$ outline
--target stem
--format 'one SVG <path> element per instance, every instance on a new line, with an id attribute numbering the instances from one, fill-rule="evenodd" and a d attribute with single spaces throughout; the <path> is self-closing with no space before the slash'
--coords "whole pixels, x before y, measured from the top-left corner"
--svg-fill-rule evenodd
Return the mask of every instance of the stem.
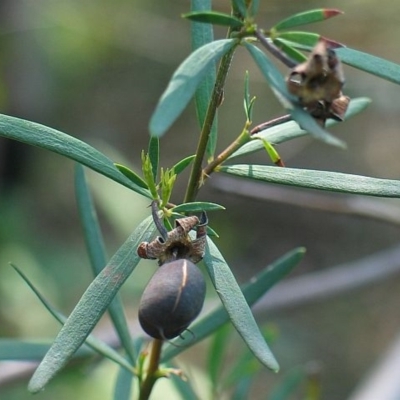
<path id="1" fill-rule="evenodd" d="M 234 142 L 233 142 L 222 152 L 211 162 L 203 169 L 202 174 L 202 178 L 205 179 L 220 165 L 231 155 L 237 150 L 250 140 L 250 135 L 248 130 L 247 123 L 241 134 L 237 138 Z"/>
<path id="2" fill-rule="evenodd" d="M 236 46 L 234 46 L 229 52 L 225 54 L 221 60 L 219 67 L 213 92 L 210 100 L 197 147 L 196 154 L 193 164 L 189 180 L 184 202 L 190 202 L 194 200 L 199 190 L 201 181 L 201 174 L 202 164 L 206 150 L 211 130 L 218 106 L 220 105 L 223 94 L 223 89 L 227 75 Z"/>
<path id="3" fill-rule="evenodd" d="M 288 67 L 291 68 L 295 67 L 298 64 L 290 58 L 278 48 L 267 40 L 262 33 L 260 29 L 255 29 L 254 34 L 260 42 L 267 50 Z"/>
<path id="4" fill-rule="evenodd" d="M 158 372 L 161 352 L 163 341 L 158 339 L 153 339 L 149 362 L 149 366 L 147 370 L 147 374 L 145 379 L 142 384 L 140 390 L 139 400 L 148 400 L 154 385 L 156 381 L 159 377 Z"/>
<path id="5" fill-rule="evenodd" d="M 289 121 L 293 119 L 292 118 L 291 115 L 287 114 L 280 117 L 278 117 L 263 123 L 256 126 L 250 131 L 250 134 L 253 135 L 267 129 L 272 127 Z"/>

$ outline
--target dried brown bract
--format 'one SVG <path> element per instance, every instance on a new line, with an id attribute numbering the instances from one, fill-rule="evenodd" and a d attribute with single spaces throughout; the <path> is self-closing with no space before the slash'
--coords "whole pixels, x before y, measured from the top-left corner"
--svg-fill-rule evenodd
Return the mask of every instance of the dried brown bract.
<path id="1" fill-rule="evenodd" d="M 191 216 L 175 220 L 175 228 L 169 232 L 164 231 L 160 232 L 162 236 L 159 236 L 151 242 L 142 242 L 139 246 L 137 251 L 140 258 L 154 259 L 158 259 L 160 266 L 171 261 L 179 259 L 187 259 L 194 263 L 198 263 L 203 258 L 206 241 L 207 216 L 204 212 L 200 219 L 196 216 Z M 188 233 L 197 226 L 197 232 L 196 239 L 192 240 Z M 153 208 L 153 215 L 155 220 L 157 220 L 156 214 L 158 212 Z"/>
<path id="2" fill-rule="evenodd" d="M 334 50 L 329 46 L 325 40 L 320 40 L 311 53 L 308 60 L 298 65 L 292 69 L 287 79 L 287 83 L 288 91 L 299 99 L 300 104 L 307 109 L 314 118 L 324 126 L 327 117 L 342 121 L 348 106 L 350 98 L 342 94 L 342 88 L 345 81 L 341 63 Z"/>

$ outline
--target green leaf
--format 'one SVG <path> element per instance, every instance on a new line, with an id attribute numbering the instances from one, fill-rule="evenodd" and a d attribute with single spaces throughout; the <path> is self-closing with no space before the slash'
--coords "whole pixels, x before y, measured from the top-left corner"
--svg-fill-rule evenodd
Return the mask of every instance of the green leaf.
<path id="1" fill-rule="evenodd" d="M 297 138 L 304 136 L 308 134 L 305 130 L 301 129 L 297 123 L 293 121 L 289 121 L 264 130 L 256 134 L 260 137 L 275 145 Z M 365 109 L 371 102 L 371 100 L 367 98 L 364 97 L 360 98 L 352 99 L 349 104 L 344 120 L 347 120 Z M 252 153 L 263 149 L 263 144 L 258 140 L 252 140 L 244 145 L 227 159 L 232 159 L 236 157 Z M 330 119 L 327 122 L 327 127 L 334 126 L 340 122 Z"/>
<path id="2" fill-rule="evenodd" d="M 275 35 L 274 39 L 277 38 L 283 39 L 293 43 L 298 43 L 307 46 L 313 47 L 317 44 L 321 37 L 321 35 L 315 33 L 296 31 L 291 31 L 289 32 L 280 32 Z"/>
<path id="3" fill-rule="evenodd" d="M 239 14 L 243 17 L 246 17 L 247 13 L 247 8 L 245 0 L 232 0 L 232 7 L 234 11 L 234 12 Z"/>
<path id="4" fill-rule="evenodd" d="M 248 16 L 253 17 L 257 14 L 259 7 L 259 0 L 250 0 L 247 2 L 251 4 L 248 5 Z"/>
<path id="5" fill-rule="evenodd" d="M 213 91 L 216 79 L 216 63 L 215 61 L 207 74 L 196 90 L 195 97 L 196 113 L 200 129 L 202 129 L 204 124 L 209 104 Z M 196 50 L 206 44 L 210 43 L 214 40 L 213 27 L 209 24 L 205 24 L 196 22 L 192 22 L 191 26 L 192 50 Z M 207 145 L 206 154 L 208 159 L 213 157 L 216 148 L 218 120 L 218 110 L 216 110 Z M 212 7 L 211 0 L 191 0 L 191 9 L 193 12 L 202 11 L 210 11 Z"/>
<path id="6" fill-rule="evenodd" d="M 279 168 L 262 165 L 232 165 L 221 167 L 219 171 L 232 175 L 266 182 L 306 188 L 323 190 L 346 193 L 368 195 L 382 197 L 391 197 L 396 198 L 400 197 L 400 181 L 396 180 L 374 178 L 356 175 L 334 172 L 301 169 L 289 168 Z"/>
<path id="7" fill-rule="evenodd" d="M 213 24 L 216 25 L 228 26 L 234 28 L 242 27 L 244 23 L 239 19 L 235 17 L 228 14 L 218 12 L 210 11 L 196 11 L 185 14 L 183 14 L 182 17 L 196 22 Z"/>
<path id="8" fill-rule="evenodd" d="M 120 248 L 107 265 L 94 280 L 85 292 L 56 338 L 52 346 L 36 370 L 29 383 L 28 390 L 35 393 L 41 390 L 67 362 L 81 345 L 99 320 L 122 285 L 132 272 L 140 260 L 137 254 L 137 246 L 143 241 L 149 241 L 155 232 L 151 215 L 143 221 Z"/>
<path id="9" fill-rule="evenodd" d="M 250 98 L 249 83 L 249 74 L 247 70 L 245 74 L 244 85 L 244 107 L 247 124 L 248 123 L 252 121 L 252 112 L 254 104 L 256 97 L 254 97 Z"/>
<path id="10" fill-rule="evenodd" d="M 115 167 L 124 175 L 131 181 L 135 184 L 148 190 L 148 186 L 146 182 L 137 174 L 126 166 L 116 163 L 114 163 Z"/>
<path id="11" fill-rule="evenodd" d="M 242 338 L 258 360 L 264 365 L 276 372 L 280 369 L 276 360 L 264 339 L 242 292 L 236 281 L 236 280 L 224 258 L 212 241 L 208 238 L 204 260 L 206 266 L 212 282 L 227 312 L 232 323 Z"/>
<path id="12" fill-rule="evenodd" d="M 379 57 L 347 47 L 341 47 L 335 49 L 336 54 L 338 55 L 342 62 L 353 67 L 374 75 L 394 83 L 400 84 L 400 65 Z M 295 47 L 301 50 L 311 51 L 313 47 L 304 45 L 297 43 L 291 43 Z"/>
<path id="13" fill-rule="evenodd" d="M 90 335 L 85 339 L 85 344 L 100 354 L 109 359 L 112 360 L 130 371 L 131 371 L 131 367 L 129 363 L 113 349 L 105 343 L 101 341 Z M 31 289 L 41 302 L 44 306 L 57 321 L 62 324 L 66 323 L 67 318 L 53 307 L 41 294 L 23 272 L 19 268 L 12 264 L 11 265 L 12 267 L 20 276 Z"/>
<path id="14" fill-rule="evenodd" d="M 343 63 L 364 71 L 397 84 L 400 84 L 400 65 L 378 57 L 350 48 L 341 48 L 336 50 L 337 55 L 339 56 Z"/>
<path id="15" fill-rule="evenodd" d="M 253 377 L 245 377 L 241 379 L 240 379 L 235 388 L 232 394 L 232 396 L 231 400 L 240 400 L 249 398 L 250 389 L 254 379 Z"/>
<path id="16" fill-rule="evenodd" d="M 222 39 L 206 44 L 195 51 L 180 65 L 173 75 L 165 91 L 161 97 L 153 114 L 150 121 L 150 131 L 152 136 L 160 137 L 167 131 L 184 109 L 195 92 L 199 84 L 203 79 L 209 70 L 222 56 L 234 46 L 237 42 L 232 39 Z"/>
<path id="17" fill-rule="evenodd" d="M 51 346 L 51 342 L 36 342 L 17 339 L 0 338 L 0 360 L 5 361 L 38 361 L 42 359 Z M 93 350 L 92 350 L 85 346 L 81 347 L 76 354 L 77 357 L 81 357 L 93 355 Z"/>
<path id="18" fill-rule="evenodd" d="M 75 189 L 79 213 L 84 232 L 85 241 L 91 264 L 94 276 L 98 275 L 106 265 L 107 259 L 105 251 L 105 247 L 95 208 L 86 180 L 83 167 L 77 163 L 75 171 Z M 132 364 L 135 363 L 136 357 L 124 311 L 122 301 L 118 293 L 110 304 L 108 310 L 113 324 L 122 345 L 129 357 Z"/>
<path id="19" fill-rule="evenodd" d="M 184 170 L 192 163 L 196 156 L 194 155 L 193 155 L 185 158 L 180 161 L 171 168 L 171 170 L 174 174 L 178 175 L 179 174 Z"/>
<path id="20" fill-rule="evenodd" d="M 285 82 L 282 76 L 275 66 L 263 52 L 253 45 L 245 42 L 245 46 L 253 57 L 277 98 L 288 111 L 296 122 L 304 129 L 308 131 L 311 136 L 328 144 L 340 147 L 345 147 L 344 142 L 335 137 L 322 128 L 302 107 L 295 103 L 292 96 L 288 93 Z"/>
<path id="21" fill-rule="evenodd" d="M 148 152 L 151 164 L 153 177 L 154 182 L 158 181 L 157 180 L 157 176 L 159 164 L 159 138 L 155 137 L 150 137 L 149 145 L 148 148 Z"/>
<path id="22" fill-rule="evenodd" d="M 130 400 L 132 397 L 132 382 L 133 378 L 132 373 L 123 368 L 119 368 L 115 386 L 114 391 L 113 400 Z"/>
<path id="23" fill-rule="evenodd" d="M 175 387 L 181 396 L 180 395 L 180 399 L 184 399 L 197 400 L 199 399 L 195 392 L 195 391 L 192 385 L 191 379 L 184 379 L 180 376 L 175 375 L 177 374 L 171 373 L 168 377 L 172 382 Z"/>
<path id="24" fill-rule="evenodd" d="M 76 161 L 98 172 L 144 196 L 150 198 L 150 193 L 127 178 L 116 168 L 111 160 L 103 154 L 83 141 L 51 128 L 32 122 L 5 115 L 0 115 L 0 136 L 15 140 L 51 151 Z"/>
<path id="25" fill-rule="evenodd" d="M 286 254 L 264 269 L 258 274 L 247 282 L 241 289 L 249 306 L 251 306 L 260 298 L 272 287 L 291 271 L 300 261 L 303 257 L 305 253 L 305 248 L 297 248 Z M 229 317 L 226 310 L 223 306 L 219 306 L 189 327 L 193 334 L 190 339 L 183 342 L 179 339 L 173 340 L 163 348 L 162 361 L 166 361 L 178 355 L 187 348 L 192 346 L 217 330 L 221 326 L 229 321 Z"/>
<path id="26" fill-rule="evenodd" d="M 293 15 L 281 21 L 275 25 L 272 29 L 278 31 L 299 26 L 317 22 L 342 14 L 344 13 L 340 10 L 334 9 L 328 9 L 325 8 L 321 9 L 315 9 Z"/>
<path id="27" fill-rule="evenodd" d="M 172 208 L 171 211 L 178 213 L 193 212 L 210 211 L 221 210 L 225 210 L 225 207 L 222 206 L 218 204 L 209 202 L 190 202 L 192 203 L 187 203 L 181 204 Z"/>
<path id="28" fill-rule="evenodd" d="M 102 235 L 92 197 L 91 197 L 83 167 L 79 164 L 76 164 L 75 169 L 75 190 L 76 198 L 80 219 L 82 225 L 86 247 L 89 257 L 92 270 L 94 276 L 98 275 L 107 263 L 104 241 Z"/>
<path id="29" fill-rule="evenodd" d="M 295 390 L 299 389 L 301 385 L 306 379 L 307 375 L 303 368 L 294 368 L 294 369 L 285 374 L 282 381 L 272 390 L 267 400 L 289 400 L 292 396 Z"/>
<path id="30" fill-rule="evenodd" d="M 223 380 L 223 387 L 228 387 L 232 386 L 242 378 L 249 377 L 254 377 L 256 373 L 260 370 L 262 366 L 255 360 L 251 352 L 246 348 L 242 354 L 236 354 L 236 360 L 234 365 L 232 365 L 230 369 L 226 375 Z"/>
<path id="31" fill-rule="evenodd" d="M 208 354 L 207 370 L 210 378 L 211 383 L 215 394 L 221 379 L 220 375 L 225 352 L 226 352 L 229 342 L 229 337 L 231 333 L 231 326 L 225 325 L 217 330 L 212 339 Z"/>
<path id="32" fill-rule="evenodd" d="M 275 38 L 273 41 L 274 44 L 293 60 L 299 62 L 297 63 L 301 63 L 307 60 L 307 57 L 302 53 L 297 50 L 293 47 L 287 42 L 279 38 Z"/>
<path id="33" fill-rule="evenodd" d="M 343 44 L 332 39 L 327 38 L 315 33 L 306 32 L 298 31 L 291 31 L 289 32 L 279 32 L 274 35 L 274 41 L 277 40 L 287 45 L 292 45 L 300 49 L 309 51 L 313 49 L 322 38 L 330 48 L 335 49 L 345 47 Z"/>

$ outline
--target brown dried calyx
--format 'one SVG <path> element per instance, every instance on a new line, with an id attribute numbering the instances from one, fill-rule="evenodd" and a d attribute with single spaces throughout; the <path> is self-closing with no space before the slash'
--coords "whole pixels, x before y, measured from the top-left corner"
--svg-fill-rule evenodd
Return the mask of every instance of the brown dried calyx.
<path id="1" fill-rule="evenodd" d="M 323 126 L 327 118 L 332 118 L 339 121 L 343 120 L 346 111 L 351 98 L 342 94 L 342 90 L 345 80 L 342 68 L 341 63 L 335 52 L 325 40 L 321 39 L 317 44 L 311 53 L 307 61 L 294 67 L 287 78 L 287 86 L 289 92 L 299 98 L 300 103 Z"/>

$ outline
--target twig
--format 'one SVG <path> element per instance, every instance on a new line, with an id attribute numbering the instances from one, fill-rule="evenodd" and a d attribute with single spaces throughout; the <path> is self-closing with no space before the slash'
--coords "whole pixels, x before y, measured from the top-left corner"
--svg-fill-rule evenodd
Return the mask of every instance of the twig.
<path id="1" fill-rule="evenodd" d="M 278 48 L 267 40 L 260 29 L 256 29 L 254 33 L 257 38 L 262 45 L 272 54 L 283 63 L 288 67 L 291 68 L 295 67 L 298 64 L 290 58 Z"/>
<path id="2" fill-rule="evenodd" d="M 207 146 L 217 110 L 220 104 L 223 93 L 225 82 L 236 46 L 235 46 L 222 57 L 219 67 L 214 88 L 208 107 L 197 147 L 187 188 L 184 202 L 189 202 L 194 200 L 199 190 L 201 181 L 202 165 Z"/>
<path id="3" fill-rule="evenodd" d="M 292 118 L 291 115 L 287 114 L 273 119 L 260 124 L 254 127 L 250 132 L 251 135 L 253 135 L 267 129 L 281 124 L 289 121 L 293 119 Z"/>
<path id="4" fill-rule="evenodd" d="M 149 365 L 146 371 L 147 375 L 140 389 L 140 395 L 139 400 L 148 400 L 151 393 L 154 385 L 156 381 L 159 377 L 158 373 L 159 367 L 160 357 L 163 341 L 155 338 L 152 342 L 151 350 L 150 354 Z"/>

